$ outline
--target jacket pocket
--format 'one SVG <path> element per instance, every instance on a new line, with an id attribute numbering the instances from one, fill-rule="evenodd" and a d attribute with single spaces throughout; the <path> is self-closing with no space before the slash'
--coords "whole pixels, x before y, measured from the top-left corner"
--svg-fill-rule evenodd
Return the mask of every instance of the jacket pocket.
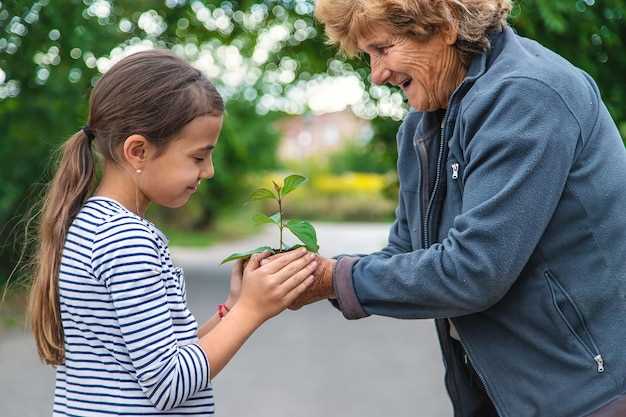
<path id="1" fill-rule="evenodd" d="M 549 288 L 555 308 L 571 333 L 595 363 L 597 368 L 597 372 L 601 373 L 605 371 L 605 366 L 603 357 L 592 335 L 580 310 L 577 306 L 574 301 L 554 275 L 549 270 L 544 273 Z"/>

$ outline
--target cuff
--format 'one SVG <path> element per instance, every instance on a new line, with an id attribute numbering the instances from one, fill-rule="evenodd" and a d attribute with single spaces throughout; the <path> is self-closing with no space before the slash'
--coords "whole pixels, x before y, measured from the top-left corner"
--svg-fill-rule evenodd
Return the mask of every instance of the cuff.
<path id="1" fill-rule="evenodd" d="M 193 344 L 187 345 L 195 353 L 198 358 L 200 367 L 198 369 L 197 374 L 200 378 L 200 381 L 198 383 L 198 391 L 203 390 L 211 386 L 211 371 L 210 364 L 206 355 L 206 354 L 198 342 Z"/>
<path id="2" fill-rule="evenodd" d="M 352 271 L 352 267 L 360 258 L 347 256 L 339 259 L 334 266 L 333 277 L 333 284 L 336 296 L 338 307 L 342 312 L 345 318 L 350 320 L 362 318 L 369 316 L 364 310 L 357 297 L 353 282 Z"/>

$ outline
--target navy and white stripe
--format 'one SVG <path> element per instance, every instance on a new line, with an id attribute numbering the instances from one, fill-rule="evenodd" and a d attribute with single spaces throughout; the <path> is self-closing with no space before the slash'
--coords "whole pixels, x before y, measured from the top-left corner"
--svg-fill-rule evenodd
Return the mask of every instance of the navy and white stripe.
<path id="1" fill-rule="evenodd" d="M 70 226 L 63 251 L 59 277 L 59 294 L 65 346 L 65 363 L 57 368 L 53 415 L 89 417 L 114 416 L 204 416 L 215 413 L 209 365 L 204 353 L 198 344 L 196 320 L 187 308 L 183 270 L 172 264 L 165 236 L 151 223 L 137 216 L 112 199 L 94 196 L 87 201 Z"/>

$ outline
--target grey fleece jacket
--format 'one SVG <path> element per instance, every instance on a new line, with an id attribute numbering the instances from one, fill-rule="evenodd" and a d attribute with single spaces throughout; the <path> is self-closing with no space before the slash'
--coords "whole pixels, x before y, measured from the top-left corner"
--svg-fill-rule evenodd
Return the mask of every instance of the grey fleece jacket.
<path id="1" fill-rule="evenodd" d="M 626 392 L 626 152 L 617 129 L 601 99 L 597 86 L 587 74 L 532 40 L 522 38 L 508 28 L 492 36 L 492 50 L 474 57 L 464 82 L 453 92 L 447 111 L 427 113 L 409 112 L 398 133 L 399 204 L 386 248 L 366 256 L 340 257 L 335 267 L 334 282 L 338 306 L 348 320 L 377 315 L 408 319 L 435 318 L 446 368 L 446 383 L 456 417 L 474 417 L 478 392 L 469 379 L 460 351 L 449 337 L 449 318 L 457 329 L 464 348 L 501 417 L 583 417 Z"/>

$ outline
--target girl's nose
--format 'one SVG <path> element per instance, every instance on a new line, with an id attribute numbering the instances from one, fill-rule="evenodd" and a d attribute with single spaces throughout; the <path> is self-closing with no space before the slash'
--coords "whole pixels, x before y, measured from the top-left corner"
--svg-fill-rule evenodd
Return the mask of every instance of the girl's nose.
<path id="1" fill-rule="evenodd" d="M 204 166 L 200 173 L 200 178 L 203 179 L 209 179 L 213 178 L 214 174 L 214 167 L 212 161 L 209 164 Z"/>

